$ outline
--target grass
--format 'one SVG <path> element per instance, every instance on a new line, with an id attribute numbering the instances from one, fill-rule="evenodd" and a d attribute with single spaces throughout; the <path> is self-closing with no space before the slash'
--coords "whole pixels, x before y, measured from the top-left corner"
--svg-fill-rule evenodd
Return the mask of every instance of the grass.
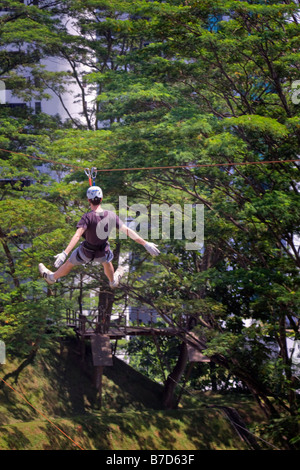
<path id="1" fill-rule="evenodd" d="M 162 410 L 160 402 L 162 387 L 146 378 L 121 361 L 115 360 L 113 367 L 106 367 L 103 379 L 103 397 L 101 410 L 92 379 L 93 368 L 82 365 L 75 347 L 71 344 L 62 351 L 41 351 L 33 364 L 26 367 L 20 375 L 16 384 L 10 378 L 9 383 L 52 422 L 51 423 L 35 411 L 18 395 L 5 385 L 0 392 L 0 450 L 68 450 L 79 449 L 72 440 L 84 449 L 93 450 L 245 450 L 246 446 L 241 440 L 221 410 L 216 408 L 207 408 L 207 405 L 224 404 L 235 407 L 248 423 L 261 420 L 262 416 L 253 401 L 247 397 L 229 397 L 201 394 L 192 400 L 187 398 L 178 410 Z M 17 364 L 10 362 L 0 369 L 1 378 L 15 369 Z M 68 437 L 58 430 L 58 426 Z"/>
<path id="2" fill-rule="evenodd" d="M 215 411 L 199 410 L 168 411 L 115 413 L 103 413 L 75 416 L 71 419 L 54 418 L 53 422 L 81 447 L 87 450 L 222 450 L 246 450 L 245 446 L 233 432 L 229 422 Z M 72 450 L 78 448 L 73 442 L 61 433 L 52 425 L 44 420 L 38 419 L 32 421 L 12 424 L 0 427 L 0 450 Z"/>

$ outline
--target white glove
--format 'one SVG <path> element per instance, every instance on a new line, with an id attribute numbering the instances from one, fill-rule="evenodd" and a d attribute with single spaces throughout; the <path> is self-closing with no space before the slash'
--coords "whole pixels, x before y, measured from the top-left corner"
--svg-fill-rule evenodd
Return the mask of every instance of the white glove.
<path id="1" fill-rule="evenodd" d="M 153 256 L 156 256 L 160 254 L 160 252 L 155 244 L 150 242 L 147 242 L 144 246 L 147 251 Z"/>
<path id="2" fill-rule="evenodd" d="M 57 268 L 59 268 L 65 261 L 68 255 L 67 255 L 64 250 L 63 252 L 53 257 L 57 260 L 54 262 L 54 266 Z"/>

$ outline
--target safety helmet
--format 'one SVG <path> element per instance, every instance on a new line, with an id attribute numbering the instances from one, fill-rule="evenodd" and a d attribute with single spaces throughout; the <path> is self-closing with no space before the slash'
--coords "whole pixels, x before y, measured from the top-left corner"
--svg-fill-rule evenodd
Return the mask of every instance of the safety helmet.
<path id="1" fill-rule="evenodd" d="M 104 198 L 103 197 L 103 194 L 102 189 L 98 186 L 90 186 L 88 189 L 86 194 L 88 199 L 90 200 L 94 200 L 95 198 L 100 199 Z"/>

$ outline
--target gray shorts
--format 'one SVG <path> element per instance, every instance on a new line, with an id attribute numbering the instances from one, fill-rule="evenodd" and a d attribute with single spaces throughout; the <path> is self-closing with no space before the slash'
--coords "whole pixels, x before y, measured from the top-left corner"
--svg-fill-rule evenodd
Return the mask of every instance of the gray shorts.
<path id="1" fill-rule="evenodd" d="M 113 253 L 110 249 L 105 256 L 97 258 L 92 259 L 88 258 L 84 255 L 83 251 L 79 245 L 73 252 L 72 252 L 69 258 L 69 261 L 74 265 L 81 265 L 89 263 L 99 263 L 103 264 L 103 263 L 112 261 L 114 257 Z"/>

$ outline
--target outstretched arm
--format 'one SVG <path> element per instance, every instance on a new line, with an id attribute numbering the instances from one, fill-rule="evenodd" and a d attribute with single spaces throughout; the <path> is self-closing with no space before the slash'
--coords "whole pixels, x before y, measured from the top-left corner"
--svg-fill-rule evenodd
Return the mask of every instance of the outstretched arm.
<path id="1" fill-rule="evenodd" d="M 82 228 L 78 228 L 71 240 L 70 242 L 64 251 L 67 255 L 73 250 L 79 241 L 81 237 L 85 231 L 85 229 L 81 227 Z"/>
<path id="2" fill-rule="evenodd" d="M 63 252 L 55 256 L 55 261 L 54 266 L 57 268 L 61 266 L 64 262 L 66 259 L 68 255 L 75 247 L 76 246 L 85 230 L 83 227 L 77 229 L 70 242 L 66 248 Z"/>
<path id="3" fill-rule="evenodd" d="M 144 246 L 145 246 L 146 242 L 146 241 L 142 238 L 133 230 L 129 228 L 124 224 L 120 227 L 120 230 L 124 232 L 132 239 L 138 243 Z"/>
<path id="4" fill-rule="evenodd" d="M 142 238 L 133 230 L 129 228 L 124 224 L 119 229 L 126 233 L 129 237 L 139 244 L 143 245 L 148 252 L 153 256 L 156 256 L 160 254 L 160 252 L 155 244 L 150 242 L 147 242 Z"/>

